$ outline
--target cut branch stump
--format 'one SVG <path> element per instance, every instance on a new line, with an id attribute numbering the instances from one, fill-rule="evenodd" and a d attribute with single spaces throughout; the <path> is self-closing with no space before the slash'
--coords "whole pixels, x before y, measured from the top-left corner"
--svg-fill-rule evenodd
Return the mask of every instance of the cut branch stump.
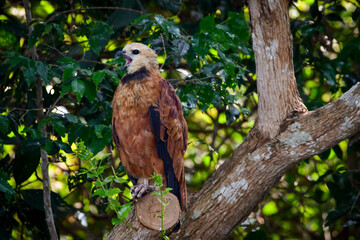
<path id="1" fill-rule="evenodd" d="M 163 197 L 163 201 L 168 204 L 165 208 L 163 219 L 163 229 L 161 227 L 161 207 L 160 196 L 149 194 L 147 194 L 136 201 L 135 206 L 137 219 L 141 224 L 150 229 L 156 230 L 167 230 L 172 228 L 179 222 L 181 215 L 181 210 L 179 202 L 176 196 L 171 193 L 169 193 Z"/>

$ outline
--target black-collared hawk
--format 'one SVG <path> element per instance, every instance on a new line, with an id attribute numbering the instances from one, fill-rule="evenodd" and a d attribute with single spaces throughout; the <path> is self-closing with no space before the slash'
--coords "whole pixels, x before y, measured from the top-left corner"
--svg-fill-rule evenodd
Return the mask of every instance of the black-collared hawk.
<path id="1" fill-rule="evenodd" d="M 123 50 L 116 53 L 116 57 L 122 56 L 126 61 L 124 67 L 127 71 L 116 90 L 112 103 L 113 109 L 112 124 L 114 141 L 123 165 L 134 186 L 131 191 L 133 197 L 140 197 L 146 192 L 153 188 L 148 179 L 152 177 L 154 172 L 162 175 L 164 187 L 172 188 L 172 192 L 179 200 L 181 208 L 185 207 L 187 196 L 184 171 L 184 156 L 187 146 L 187 125 L 183 115 L 181 103 L 173 87 L 161 76 L 156 52 L 142 43 L 132 43 L 125 46 Z"/>

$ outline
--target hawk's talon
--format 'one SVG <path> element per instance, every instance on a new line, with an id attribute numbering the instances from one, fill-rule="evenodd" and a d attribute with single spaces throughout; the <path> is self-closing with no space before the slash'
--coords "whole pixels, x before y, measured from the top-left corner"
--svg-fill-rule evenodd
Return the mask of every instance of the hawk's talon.
<path id="1" fill-rule="evenodd" d="M 151 185 L 145 184 L 138 184 L 140 185 L 136 185 L 130 188 L 130 191 L 133 198 L 140 198 L 147 193 L 152 191 L 156 190 L 156 187 Z"/>

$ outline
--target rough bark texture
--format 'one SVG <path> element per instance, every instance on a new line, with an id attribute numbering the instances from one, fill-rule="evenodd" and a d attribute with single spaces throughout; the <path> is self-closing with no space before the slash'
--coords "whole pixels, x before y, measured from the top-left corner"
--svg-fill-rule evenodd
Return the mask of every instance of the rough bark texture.
<path id="1" fill-rule="evenodd" d="M 51 240 L 57 240 L 58 236 L 56 231 L 53 214 L 51 206 L 51 197 L 49 176 L 48 169 L 49 162 L 47 153 L 44 149 L 40 148 L 41 156 L 41 167 L 43 179 L 43 195 L 45 216 L 45 220 L 48 226 L 49 234 Z M 36 85 L 36 96 L 35 103 L 36 101 L 36 106 L 39 110 L 37 112 L 37 121 L 38 123 L 44 118 L 43 105 L 42 80 L 39 78 L 37 78 Z M 33 30 L 33 26 L 29 24 L 32 22 L 32 17 L 29 2 L 29 0 L 23 0 L 26 16 L 27 26 L 28 24 L 29 39 Z M 36 50 L 36 46 L 33 46 L 30 50 L 30 55 L 33 60 L 38 60 L 38 55 Z M 41 129 L 43 137 L 47 137 L 46 127 L 44 124 Z"/>
<path id="2" fill-rule="evenodd" d="M 252 31 L 252 39 L 256 65 L 257 83 L 257 92 L 259 97 L 257 125 L 259 137 L 264 138 L 273 137 L 278 134 L 280 123 L 287 117 L 292 116 L 297 113 L 305 113 L 307 110 L 300 97 L 297 88 L 293 64 L 293 59 L 292 36 L 290 31 L 289 10 L 288 12 L 289 1 L 285 0 L 271 0 L 265 1 L 249 0 L 250 20 Z"/>
<path id="3" fill-rule="evenodd" d="M 308 112 L 299 96 L 293 71 L 292 54 L 292 40 L 289 28 L 288 0 L 250 0 L 249 5 L 251 17 L 252 32 L 257 70 L 257 85 L 259 97 L 259 109 L 257 123 L 247 137 L 243 144 L 238 147 L 231 158 L 222 165 L 206 182 L 201 190 L 197 193 L 189 203 L 182 217 L 181 232 L 171 235 L 170 239 L 226 239 L 241 222 L 245 220 L 253 209 L 263 198 L 268 191 L 281 177 L 286 171 L 302 160 L 322 152 L 332 147 L 341 141 L 350 137 L 360 130 L 360 83 L 353 87 L 339 99 L 315 111 Z M 140 228 L 132 211 L 127 221 L 133 225 L 134 230 L 123 225 L 116 226 L 106 239 L 159 239 L 159 232 Z"/>

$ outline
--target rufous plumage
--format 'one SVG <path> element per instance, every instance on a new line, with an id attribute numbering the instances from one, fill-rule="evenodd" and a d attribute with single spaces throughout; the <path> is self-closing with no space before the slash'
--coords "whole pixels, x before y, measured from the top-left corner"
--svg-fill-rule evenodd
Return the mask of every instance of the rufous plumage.
<path id="1" fill-rule="evenodd" d="M 154 172 L 162 175 L 164 187 L 171 187 L 173 192 L 178 198 L 182 209 L 186 204 L 187 197 L 184 170 L 184 156 L 187 146 L 187 125 L 183 115 L 181 103 L 174 89 L 161 75 L 155 51 L 142 43 L 132 43 L 127 45 L 115 55 L 125 58 L 126 62 L 124 66 L 127 71 L 116 90 L 113 100 L 113 115 L 112 119 L 113 137 L 121 161 L 134 185 L 132 195 L 136 197 L 140 196 L 149 189 L 147 180 L 152 177 Z"/>

